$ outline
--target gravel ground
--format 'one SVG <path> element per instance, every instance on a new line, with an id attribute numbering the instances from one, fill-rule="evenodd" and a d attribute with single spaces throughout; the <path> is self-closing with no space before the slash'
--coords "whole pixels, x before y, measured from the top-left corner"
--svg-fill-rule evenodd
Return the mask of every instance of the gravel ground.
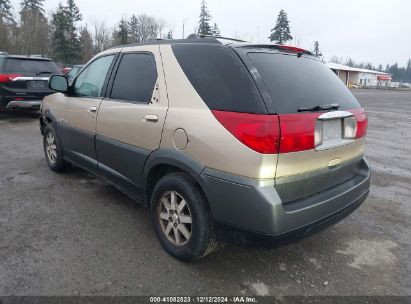
<path id="1" fill-rule="evenodd" d="M 163 251 L 155 236 L 147 209 L 133 205 L 130 199 L 106 183 L 77 168 L 61 175 L 50 172 L 44 160 L 37 116 L 24 114 L 0 114 L 0 295 L 258 295 L 411 295 L 411 92 L 355 90 L 354 93 L 369 113 L 369 126 L 366 153 L 373 169 L 371 195 L 355 213 L 331 228 L 297 243 L 276 249 L 267 250 L 245 247 L 227 246 L 198 263 L 186 264 L 174 260 Z"/>

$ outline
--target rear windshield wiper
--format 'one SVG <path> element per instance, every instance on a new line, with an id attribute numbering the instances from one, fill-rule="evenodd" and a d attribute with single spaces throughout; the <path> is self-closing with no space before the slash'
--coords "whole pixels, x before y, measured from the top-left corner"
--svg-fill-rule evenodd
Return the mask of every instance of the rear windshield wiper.
<path id="1" fill-rule="evenodd" d="M 298 109 L 298 112 L 311 112 L 325 110 L 337 110 L 340 106 L 340 105 L 335 103 L 335 104 L 322 105 L 318 105 L 313 107 L 301 108 Z"/>
<path id="2" fill-rule="evenodd" d="M 43 72 L 39 72 L 35 74 L 37 76 L 43 74 L 51 74 L 54 72 L 48 71 L 41 71 Z"/>

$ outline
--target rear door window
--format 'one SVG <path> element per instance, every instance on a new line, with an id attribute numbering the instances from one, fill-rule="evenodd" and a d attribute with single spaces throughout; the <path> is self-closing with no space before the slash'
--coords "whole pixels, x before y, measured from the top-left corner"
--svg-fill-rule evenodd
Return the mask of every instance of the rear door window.
<path id="1" fill-rule="evenodd" d="M 114 80 L 110 98 L 113 99 L 127 101 L 135 103 L 149 103 L 151 99 L 157 78 L 157 72 L 155 60 L 153 55 L 146 53 L 125 53 L 122 57 Z"/>
<path id="2" fill-rule="evenodd" d="M 208 44 L 175 44 L 171 47 L 181 67 L 194 88 L 206 104 L 212 110 L 216 110 L 251 113 L 259 114 L 268 113 L 252 78 L 246 67 L 235 52 L 229 48 L 220 45 Z"/>
<path id="3" fill-rule="evenodd" d="M 8 58 L 5 62 L 5 73 L 12 73 L 31 74 L 35 75 L 48 74 L 60 74 L 60 73 L 56 65 L 53 61 L 43 60 L 18 59 L 13 58 Z"/>
<path id="4" fill-rule="evenodd" d="M 275 53 L 251 52 L 248 55 L 260 75 L 279 114 L 285 114 L 298 113 L 298 109 L 313 107 L 319 105 L 327 105 L 336 103 L 340 105 L 339 110 L 344 110 L 360 108 L 359 104 L 355 98 L 349 90 L 335 74 L 323 63 L 316 59 L 303 56 L 299 58 L 295 55 Z"/>

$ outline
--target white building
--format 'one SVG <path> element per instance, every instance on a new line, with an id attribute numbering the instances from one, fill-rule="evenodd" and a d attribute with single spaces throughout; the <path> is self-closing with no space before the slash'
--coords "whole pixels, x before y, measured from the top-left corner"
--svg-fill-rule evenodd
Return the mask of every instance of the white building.
<path id="1" fill-rule="evenodd" d="M 391 79 L 391 74 L 386 73 L 372 70 L 365 69 L 355 68 L 340 64 L 330 62 L 326 64 L 339 76 L 339 78 L 349 87 L 355 85 L 361 87 L 386 87 L 390 86 L 392 78 Z"/>

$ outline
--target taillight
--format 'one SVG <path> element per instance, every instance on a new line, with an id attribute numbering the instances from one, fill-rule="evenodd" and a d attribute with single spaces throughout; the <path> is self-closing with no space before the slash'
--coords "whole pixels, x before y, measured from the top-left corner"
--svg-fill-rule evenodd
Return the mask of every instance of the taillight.
<path id="1" fill-rule="evenodd" d="M 357 128 L 357 121 L 355 116 L 352 116 L 350 117 L 345 118 L 344 117 L 342 126 L 343 130 L 343 134 L 342 134 L 344 139 L 354 139 L 356 138 Z"/>
<path id="2" fill-rule="evenodd" d="M 307 113 L 305 114 L 285 114 L 279 115 L 281 131 L 280 148 L 280 153 L 286 153 L 302 151 L 307 150 L 314 149 L 316 140 L 318 141 L 322 138 L 322 134 L 315 134 L 315 127 L 317 118 L 322 114 L 320 113 Z"/>
<path id="3" fill-rule="evenodd" d="M 273 115 L 264 115 L 243 113 L 220 111 L 213 110 L 212 112 L 219 122 L 242 143 L 255 151 L 265 154 L 288 153 L 314 149 L 318 146 L 322 144 L 323 138 L 322 124 L 318 119 L 322 113 L 287 114 Z M 365 136 L 367 127 L 367 118 L 363 109 L 357 109 L 353 110 L 348 110 L 355 116 L 342 119 L 342 138 L 347 139 L 357 139 Z"/>
<path id="4" fill-rule="evenodd" d="M 355 138 L 358 139 L 363 137 L 366 135 L 368 123 L 368 120 L 365 113 L 364 109 L 355 109 L 353 110 L 349 110 L 349 112 L 353 113 L 357 121 L 357 125 L 356 134 Z"/>
<path id="5" fill-rule="evenodd" d="M 0 74 L 0 83 L 7 83 L 12 80 L 18 77 L 19 77 L 23 76 L 19 74 Z"/>
<path id="6" fill-rule="evenodd" d="M 300 53 L 303 53 L 307 51 L 305 50 L 304 49 L 293 46 L 285 45 L 278 45 L 277 47 L 280 49 L 288 50 L 289 51 L 298 53 L 302 52 Z"/>
<path id="7" fill-rule="evenodd" d="M 219 122 L 242 143 L 254 151 L 264 154 L 278 154 L 279 129 L 278 115 L 265 115 L 244 113 L 232 112 L 213 110 L 212 112 Z"/>

